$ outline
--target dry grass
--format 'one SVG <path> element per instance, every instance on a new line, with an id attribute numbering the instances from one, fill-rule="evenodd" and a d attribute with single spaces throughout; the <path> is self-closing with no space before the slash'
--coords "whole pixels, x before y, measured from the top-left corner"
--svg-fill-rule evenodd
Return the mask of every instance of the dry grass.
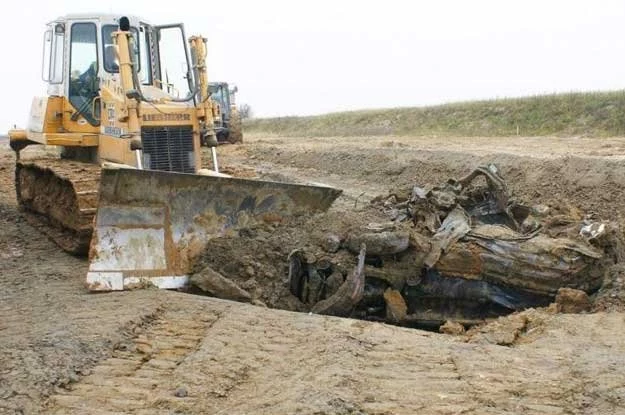
<path id="1" fill-rule="evenodd" d="M 247 120 L 245 124 L 247 132 L 284 136 L 359 136 L 364 135 L 459 136 L 594 136 L 600 137 L 625 135 L 625 90 L 608 92 L 573 93 L 455 103 L 429 107 L 382 109 L 333 113 L 317 116 L 268 118 Z"/>

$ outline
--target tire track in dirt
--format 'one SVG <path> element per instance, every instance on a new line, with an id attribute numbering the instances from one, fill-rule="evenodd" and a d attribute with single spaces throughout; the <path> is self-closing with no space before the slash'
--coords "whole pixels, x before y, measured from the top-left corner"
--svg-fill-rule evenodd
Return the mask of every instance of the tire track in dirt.
<path id="1" fill-rule="evenodd" d="M 524 338 L 521 344 L 509 347 L 486 344 L 466 344 L 465 339 L 368 322 L 265 309 L 254 306 L 207 300 L 207 310 L 231 304 L 207 330 L 204 338 L 157 387 L 166 397 L 129 413 L 133 413 L 236 414 L 258 413 L 353 414 L 447 414 L 454 413 L 477 414 L 532 413 L 540 414 L 615 413 L 623 406 L 617 402 L 618 388 L 588 389 L 598 375 L 604 385 L 613 385 L 623 374 L 618 375 L 624 342 L 616 338 L 604 341 L 622 321 L 622 316 L 612 315 L 604 321 L 601 316 L 589 316 L 579 324 L 586 329 L 599 324 L 597 332 L 577 332 L 570 338 L 563 333 L 578 316 L 544 316 L 547 321 L 544 336 Z M 182 385 L 189 395 L 185 399 L 172 398 L 171 393 Z M 597 406 L 594 413 L 586 406 L 589 402 Z M 585 343 L 590 351 L 579 353 Z M 568 341 L 570 346 L 557 348 Z"/>
<path id="2" fill-rule="evenodd" d="M 103 361 L 78 383 L 70 385 L 67 391 L 52 396 L 46 406 L 46 412 L 54 414 L 98 414 L 121 413 L 150 414 L 171 413 L 167 408 L 171 406 L 171 402 L 184 399 L 187 404 L 193 405 L 195 400 L 186 396 L 186 390 L 177 386 L 173 381 L 172 374 L 188 355 L 194 353 L 199 344 L 204 338 L 207 330 L 220 318 L 221 312 L 207 311 L 201 302 L 190 299 L 181 307 L 170 305 L 166 306 L 163 312 L 147 327 L 143 330 L 136 332 L 137 336 L 129 343 L 114 350 L 111 357 Z"/>
<path id="3" fill-rule="evenodd" d="M 85 413 L 95 407 L 103 414 L 118 411 L 136 414 L 200 414 L 295 413 L 338 414 L 413 413 L 417 408 L 427 409 L 429 413 L 454 413 L 467 406 L 468 384 L 459 378 L 448 358 L 453 339 L 443 336 L 359 321 L 265 309 L 253 306 L 198 298 L 197 312 L 190 314 L 164 313 L 160 321 L 145 332 L 150 345 L 159 344 L 160 323 L 172 329 L 170 336 L 188 326 L 187 322 L 195 319 L 197 332 L 201 332 L 199 315 L 211 321 L 204 323 L 205 331 L 195 348 L 191 345 L 165 365 L 156 365 L 164 371 L 154 373 L 148 370 L 150 381 L 143 380 L 144 375 L 139 375 L 141 352 L 121 361 L 116 358 L 104 362 L 74 387 L 67 397 L 53 396 L 57 413 Z M 119 376 L 109 376 L 106 382 L 89 380 L 104 373 L 114 375 L 115 370 Z M 174 397 L 176 388 L 183 388 L 187 394 L 185 398 Z M 167 346 L 149 358 L 163 360 L 159 353 L 168 353 Z M 78 406 L 86 400 L 101 403 L 95 406 Z M 440 339 L 439 347 L 427 347 Z M 216 315 L 208 310 L 223 309 Z M 144 344 L 142 340 L 134 340 L 137 345 Z M 189 311 L 188 300 L 184 310 Z"/>

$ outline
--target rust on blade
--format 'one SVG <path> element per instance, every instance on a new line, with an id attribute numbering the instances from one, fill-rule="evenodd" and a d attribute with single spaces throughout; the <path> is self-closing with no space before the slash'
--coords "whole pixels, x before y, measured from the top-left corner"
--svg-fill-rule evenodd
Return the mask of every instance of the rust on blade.
<path id="1" fill-rule="evenodd" d="M 207 241 L 213 238 L 233 234 L 240 228 L 268 222 L 280 222 L 290 217 L 326 211 L 341 193 L 338 189 L 318 185 L 314 186 L 235 178 L 216 177 L 155 171 L 117 168 L 111 169 L 104 168 L 102 172 L 100 187 L 100 199 L 90 251 L 90 266 L 87 281 L 89 287 L 128 286 L 127 281 L 149 282 L 165 276 L 170 281 L 182 281 L 189 271 L 191 258 L 203 251 Z M 104 276 L 114 272 L 114 284 Z"/>

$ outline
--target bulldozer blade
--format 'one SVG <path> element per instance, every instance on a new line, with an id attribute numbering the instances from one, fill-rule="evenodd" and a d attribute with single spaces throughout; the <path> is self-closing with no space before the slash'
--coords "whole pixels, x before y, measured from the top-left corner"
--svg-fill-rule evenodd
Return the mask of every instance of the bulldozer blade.
<path id="1" fill-rule="evenodd" d="M 122 168 L 102 168 L 99 201 L 89 253 L 90 262 L 86 282 L 87 288 L 92 291 L 109 291 L 154 286 L 165 289 L 183 288 L 187 284 L 193 258 L 204 251 L 207 242 L 212 238 L 237 234 L 239 229 L 263 223 L 279 223 L 292 216 L 326 211 L 342 191 L 334 188 L 318 185 L 304 185 L 225 177 L 218 177 Z"/>

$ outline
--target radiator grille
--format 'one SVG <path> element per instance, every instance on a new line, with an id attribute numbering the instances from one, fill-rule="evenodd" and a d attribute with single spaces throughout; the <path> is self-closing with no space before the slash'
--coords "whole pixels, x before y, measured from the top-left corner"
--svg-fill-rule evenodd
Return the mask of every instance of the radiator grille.
<path id="1" fill-rule="evenodd" d="M 193 140 L 193 126 L 159 126 L 157 127 L 142 127 L 141 133 L 143 148 L 143 156 L 144 168 L 149 169 L 185 173 L 195 173 L 195 164 Z"/>

